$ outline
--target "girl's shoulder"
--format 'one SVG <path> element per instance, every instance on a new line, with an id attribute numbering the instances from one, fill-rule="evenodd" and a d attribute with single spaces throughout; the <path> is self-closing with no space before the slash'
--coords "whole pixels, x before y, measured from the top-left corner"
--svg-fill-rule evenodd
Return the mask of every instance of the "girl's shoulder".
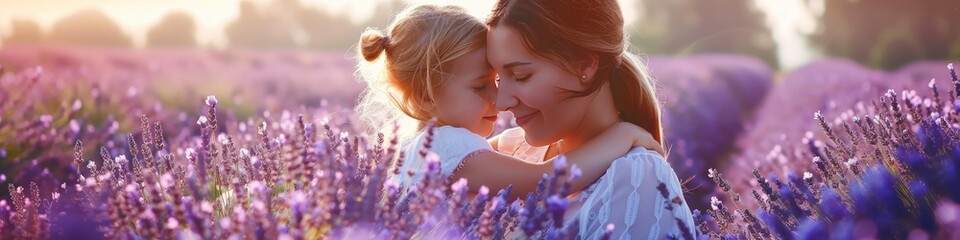
<path id="1" fill-rule="evenodd" d="M 406 149 L 419 151 L 423 146 L 428 137 L 430 137 L 430 150 L 441 154 L 450 150 L 456 150 L 451 148 L 465 147 L 474 148 L 491 148 L 486 139 L 464 128 L 448 126 L 441 126 L 435 127 L 431 133 L 427 133 L 428 128 L 421 130 L 411 141 L 406 144 Z"/>
<path id="2" fill-rule="evenodd" d="M 427 136 L 431 136 L 429 151 L 436 154 L 440 161 L 442 174 L 447 175 L 451 174 L 456 167 L 467 157 L 479 152 L 488 151 L 492 151 L 492 148 L 485 138 L 472 132 L 467 129 L 463 128 L 448 126 L 434 127 L 432 134 L 427 134 L 425 131 L 419 134 L 415 142 L 416 146 L 412 146 L 407 150 L 411 152 L 406 155 L 415 158 L 424 146 L 424 142 Z M 420 163 L 423 159 L 409 159 Z"/>
<path id="3" fill-rule="evenodd" d="M 483 139 L 483 137 L 468 130 L 468 129 L 464 128 L 449 126 L 434 127 L 434 135 L 437 136 L 458 138 Z"/>
<path id="4" fill-rule="evenodd" d="M 439 159 L 441 175 L 447 178 L 462 163 L 465 158 L 478 152 L 493 151 L 486 139 L 463 128 L 444 126 L 434 128 L 429 134 L 426 129 L 422 130 L 410 141 L 405 144 L 404 149 L 405 153 L 403 162 L 401 168 L 403 172 L 413 173 L 412 175 L 404 174 L 395 175 L 395 180 L 403 186 L 407 187 L 421 180 L 428 166 L 427 159 L 421 156 L 421 151 L 427 147 L 425 143 L 429 136 L 430 142 L 428 152 L 423 152 L 429 155 L 431 151 Z"/>
<path id="5" fill-rule="evenodd" d="M 449 126 L 443 126 L 435 128 L 431 144 L 435 149 L 438 154 L 447 154 L 458 155 L 463 152 L 468 152 L 480 149 L 487 149 L 492 150 L 492 148 L 485 138 L 468 130 L 469 129 Z"/>

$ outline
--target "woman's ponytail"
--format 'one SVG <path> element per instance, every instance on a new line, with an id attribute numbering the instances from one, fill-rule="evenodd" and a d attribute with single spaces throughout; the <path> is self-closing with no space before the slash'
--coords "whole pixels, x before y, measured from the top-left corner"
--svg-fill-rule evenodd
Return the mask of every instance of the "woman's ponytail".
<path id="1" fill-rule="evenodd" d="M 613 68 L 610 78 L 610 85 L 616 108 L 619 113 L 622 120 L 632 123 L 645 129 L 653 135 L 654 139 L 663 144 L 663 131 L 659 101 L 657 100 L 655 87 L 653 81 L 644 65 L 638 60 L 634 54 L 625 51 L 619 58 L 619 66 Z"/>

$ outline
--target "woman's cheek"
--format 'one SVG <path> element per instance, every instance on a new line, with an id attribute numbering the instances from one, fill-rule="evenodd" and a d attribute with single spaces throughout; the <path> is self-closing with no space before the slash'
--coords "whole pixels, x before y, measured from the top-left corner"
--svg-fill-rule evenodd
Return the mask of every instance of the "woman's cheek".
<path id="1" fill-rule="evenodd" d="M 545 87 L 535 91 L 531 91 L 527 98 L 530 106 L 536 109 L 545 112 L 553 111 L 552 110 L 561 100 L 549 87 Z"/>

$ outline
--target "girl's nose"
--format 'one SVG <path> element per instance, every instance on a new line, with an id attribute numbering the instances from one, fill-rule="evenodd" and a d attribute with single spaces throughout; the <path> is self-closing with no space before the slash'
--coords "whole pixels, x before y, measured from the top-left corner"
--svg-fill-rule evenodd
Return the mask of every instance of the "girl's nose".
<path id="1" fill-rule="evenodd" d="M 485 100 L 494 105 L 498 95 L 499 91 L 496 86 L 492 86 L 494 87 L 490 87 L 484 92 L 483 96 Z"/>

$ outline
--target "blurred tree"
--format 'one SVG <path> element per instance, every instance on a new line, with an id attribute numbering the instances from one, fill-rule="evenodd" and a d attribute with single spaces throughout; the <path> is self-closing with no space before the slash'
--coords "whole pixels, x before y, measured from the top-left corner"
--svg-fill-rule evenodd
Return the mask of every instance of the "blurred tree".
<path id="1" fill-rule="evenodd" d="M 408 5 L 399 0 L 391 0 L 387 1 L 382 1 L 378 3 L 376 8 L 372 17 L 363 24 L 363 28 L 370 27 L 375 27 L 381 29 L 386 29 L 386 28 L 396 15 L 408 7 Z M 355 38 L 359 39 L 359 35 Z"/>
<path id="2" fill-rule="evenodd" d="M 341 50 L 350 48 L 357 44 L 360 34 L 368 27 L 373 27 L 384 29 L 393 17 L 403 9 L 406 5 L 398 0 L 392 0 L 378 3 L 371 18 L 359 24 L 351 23 L 344 15 L 336 16 L 332 16 L 318 9 L 310 9 L 301 15 L 301 22 L 311 39 L 310 44 L 310 48 Z"/>
<path id="3" fill-rule="evenodd" d="M 311 49 L 334 50 L 341 50 L 349 48 L 353 42 L 354 35 L 359 36 L 361 27 L 349 20 L 345 14 L 337 15 L 331 14 L 327 10 L 314 6 L 303 5 L 299 1 L 293 0 L 281 0 L 276 2 L 276 7 L 282 12 L 293 15 L 292 22 L 297 26 L 297 30 L 303 34 L 303 46 Z"/>
<path id="4" fill-rule="evenodd" d="M 12 31 L 9 35 L 3 38 L 2 43 L 5 44 L 38 44 L 44 42 L 44 34 L 39 24 L 34 21 L 18 19 L 12 21 L 11 24 Z"/>
<path id="5" fill-rule="evenodd" d="M 227 26 L 226 33 L 232 47 L 259 48 L 303 48 L 325 50 L 343 50 L 348 49 L 357 43 L 361 32 L 367 27 L 385 27 L 390 19 L 405 6 L 398 0 L 394 0 L 378 3 L 372 18 L 361 23 L 353 23 L 346 14 L 333 14 L 324 9 L 315 6 L 304 4 L 296 0 L 278 0 L 269 3 L 257 5 L 251 2 L 241 2 L 239 17 Z"/>
<path id="6" fill-rule="evenodd" d="M 117 24 L 101 11 L 89 9 L 76 12 L 61 19 L 54 23 L 49 34 L 49 42 L 57 44 L 80 46 L 107 47 L 132 47 L 132 41 L 121 29 Z"/>
<path id="7" fill-rule="evenodd" d="M 765 15 L 759 10 L 755 8 L 752 0 L 644 0 L 639 2 L 641 9 L 641 15 L 629 31 L 632 35 L 630 40 L 644 53 L 674 55 L 717 52 L 736 53 L 754 56 L 773 66 L 777 65 L 775 46 L 769 29 L 764 20 Z"/>
<path id="8" fill-rule="evenodd" d="M 188 13 L 181 11 L 175 11 L 168 14 L 148 31 L 147 36 L 147 47 L 192 47 L 196 46 L 196 24 L 192 16 Z"/>
<path id="9" fill-rule="evenodd" d="M 298 46 L 293 35 L 297 33 L 292 29 L 292 23 L 284 19 L 283 15 L 274 14 L 250 1 L 244 1 L 240 3 L 240 10 L 237 18 L 226 26 L 225 31 L 231 47 L 256 48 L 294 48 Z"/>
<path id="10" fill-rule="evenodd" d="M 888 69 L 898 67 L 912 61 L 923 59 L 960 59 L 960 0 L 933 0 L 913 1 L 891 0 L 826 0 L 824 10 L 817 33 L 811 36 L 811 40 L 827 54 L 848 58 L 861 62 L 868 66 Z"/>

